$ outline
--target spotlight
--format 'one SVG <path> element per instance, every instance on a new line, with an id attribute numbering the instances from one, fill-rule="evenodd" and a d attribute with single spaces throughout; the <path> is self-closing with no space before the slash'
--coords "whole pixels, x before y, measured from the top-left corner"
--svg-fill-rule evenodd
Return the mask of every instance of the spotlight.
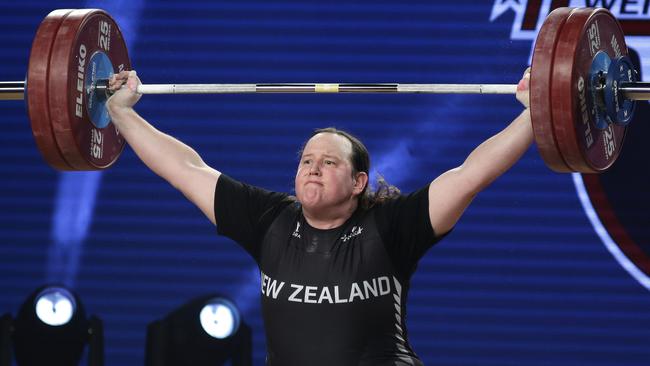
<path id="1" fill-rule="evenodd" d="M 51 326 L 61 326 L 67 324 L 72 318 L 76 310 L 76 302 L 73 295 L 67 290 L 61 287 L 50 287 L 42 291 L 36 296 L 35 305 L 35 311 L 38 318 L 44 323 Z"/>
<path id="2" fill-rule="evenodd" d="M 200 323 L 204 331 L 209 335 L 218 339 L 224 339 L 229 337 L 236 333 L 239 327 L 240 319 L 238 310 L 233 303 L 226 299 L 222 298 L 215 298 L 210 300 L 204 305 L 199 314 Z"/>
<path id="3" fill-rule="evenodd" d="M 86 318 L 85 310 L 78 296 L 62 286 L 44 286 L 33 292 L 21 306 L 15 321 L 4 319 L 0 324 L 9 323 L 8 342 L 12 340 L 15 358 L 17 365 L 24 366 L 54 364 L 59 365 L 78 365 L 82 357 L 85 345 L 89 342 L 88 365 L 93 366 L 103 366 L 103 334 L 102 321 L 95 317 Z M 6 325 L 1 326 L 5 329 Z"/>
<path id="4" fill-rule="evenodd" d="M 147 345 L 145 361 L 145 366 L 167 366 L 190 365 L 196 366 L 211 365 L 220 365 L 230 360 L 232 366 L 247 366 L 252 364 L 252 331 L 242 320 L 239 311 L 233 302 L 222 296 L 215 294 L 194 299 L 169 314 L 165 318 L 152 322 L 147 328 Z"/>

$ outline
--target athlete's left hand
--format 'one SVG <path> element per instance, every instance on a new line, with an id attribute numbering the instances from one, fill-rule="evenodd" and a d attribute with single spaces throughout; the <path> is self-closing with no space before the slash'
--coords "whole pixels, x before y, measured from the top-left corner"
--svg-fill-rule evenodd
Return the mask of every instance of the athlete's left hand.
<path id="1" fill-rule="evenodd" d="M 525 108 L 529 108 L 529 99 L 530 73 L 531 69 L 529 66 L 525 71 L 522 77 L 517 86 L 516 95 L 517 100 L 519 100 Z"/>

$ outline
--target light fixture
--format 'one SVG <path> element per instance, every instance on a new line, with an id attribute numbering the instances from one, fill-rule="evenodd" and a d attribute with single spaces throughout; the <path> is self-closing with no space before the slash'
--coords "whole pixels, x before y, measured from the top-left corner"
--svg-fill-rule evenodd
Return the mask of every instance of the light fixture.
<path id="1" fill-rule="evenodd" d="M 150 323 L 147 330 L 147 346 L 145 358 L 145 366 L 168 366 L 191 365 L 195 366 L 212 365 L 220 365 L 230 360 L 232 366 L 246 366 L 252 364 L 252 331 L 242 320 L 239 311 L 233 302 L 219 294 L 214 294 L 194 299 L 172 312 L 162 319 Z"/>
<path id="2" fill-rule="evenodd" d="M 43 286 L 31 294 L 21 306 L 15 319 L 11 319 L 9 315 L 0 318 L 0 345 L 5 346 L 12 343 L 17 366 L 56 365 L 79 365 L 85 346 L 89 344 L 87 362 L 88 366 L 103 366 L 103 329 L 101 320 L 94 316 L 88 319 L 83 306 L 78 296 L 71 291 L 62 286 Z M 7 358 L 0 357 L 0 363 Z"/>
<path id="3" fill-rule="evenodd" d="M 233 303 L 226 299 L 219 297 L 208 300 L 199 313 L 199 317 L 202 328 L 209 335 L 218 339 L 224 339 L 229 337 L 236 333 L 239 327 L 240 321 L 239 311 Z"/>
<path id="4" fill-rule="evenodd" d="M 44 323 L 51 326 L 62 326 L 70 322 L 76 310 L 76 302 L 73 295 L 66 289 L 61 287 L 48 287 L 42 291 L 36 296 L 35 303 L 35 311 L 38 318 Z"/>

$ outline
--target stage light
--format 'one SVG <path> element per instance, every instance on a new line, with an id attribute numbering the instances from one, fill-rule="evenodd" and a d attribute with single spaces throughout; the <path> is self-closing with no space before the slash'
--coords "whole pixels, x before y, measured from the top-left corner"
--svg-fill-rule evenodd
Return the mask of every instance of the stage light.
<path id="1" fill-rule="evenodd" d="M 215 298 L 208 301 L 205 306 L 201 309 L 199 316 L 201 325 L 206 333 L 215 338 L 220 339 L 224 339 L 233 335 L 238 330 L 240 319 L 239 312 L 235 305 L 227 299 L 221 298 Z"/>
<path id="2" fill-rule="evenodd" d="M 9 314 L 2 318 L 2 342 L 3 348 L 12 348 L 6 345 L 12 343 L 15 359 L 17 366 L 66 365 L 74 366 L 79 364 L 82 358 L 84 349 L 88 343 L 87 364 L 91 366 L 103 366 L 103 333 L 102 322 L 96 317 L 86 318 L 85 310 L 78 296 L 64 287 L 58 286 L 45 286 L 33 292 L 21 306 L 15 319 L 11 319 Z M 6 332 L 7 324 L 10 331 Z"/>
<path id="3" fill-rule="evenodd" d="M 212 365 L 220 365 L 229 360 L 232 366 L 246 366 L 252 364 L 252 331 L 241 318 L 239 311 L 233 302 L 222 296 L 215 294 L 194 299 L 172 312 L 162 319 L 150 323 L 147 330 L 147 346 L 145 360 L 145 366 L 170 366 L 191 365 L 195 366 Z"/>
<path id="4" fill-rule="evenodd" d="M 36 296 L 35 305 L 35 311 L 38 318 L 44 323 L 51 326 L 62 326 L 69 322 L 72 318 L 76 310 L 76 302 L 73 295 L 66 289 L 59 287 L 51 287 L 44 290 Z"/>

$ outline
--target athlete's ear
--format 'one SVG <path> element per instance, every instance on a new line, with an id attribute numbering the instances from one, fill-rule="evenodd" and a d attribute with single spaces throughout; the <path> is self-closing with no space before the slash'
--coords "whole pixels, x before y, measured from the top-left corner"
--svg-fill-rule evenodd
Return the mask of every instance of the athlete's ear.
<path id="1" fill-rule="evenodd" d="M 364 172 L 360 172 L 356 174 L 354 181 L 353 190 L 353 194 L 356 195 L 360 194 L 364 189 L 368 183 L 368 174 Z"/>

